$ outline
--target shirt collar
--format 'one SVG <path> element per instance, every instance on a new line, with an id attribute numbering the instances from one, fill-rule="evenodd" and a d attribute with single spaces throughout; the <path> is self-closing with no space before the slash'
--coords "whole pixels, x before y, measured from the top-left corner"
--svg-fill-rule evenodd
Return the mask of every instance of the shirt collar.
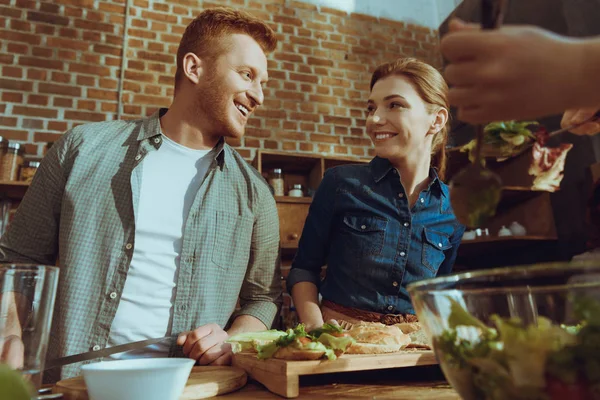
<path id="1" fill-rule="evenodd" d="M 142 125 L 137 138 L 138 141 L 148 140 L 156 136 L 161 136 L 160 118 L 168 111 L 168 108 L 161 108 L 142 120 Z M 228 158 L 226 148 L 225 138 L 221 137 L 214 149 L 214 159 L 221 168 L 225 163 L 225 159 Z M 155 147 L 159 148 L 160 144 Z"/>
<path id="2" fill-rule="evenodd" d="M 389 173 L 394 169 L 393 165 L 391 163 L 388 159 L 382 158 L 376 156 L 369 164 L 371 169 L 371 172 L 375 182 L 379 182 Z M 447 198 L 449 197 L 448 188 L 439 178 L 436 169 L 432 167 L 429 172 L 430 183 L 427 190 L 429 190 L 433 187 L 437 187 L 442 195 Z"/>

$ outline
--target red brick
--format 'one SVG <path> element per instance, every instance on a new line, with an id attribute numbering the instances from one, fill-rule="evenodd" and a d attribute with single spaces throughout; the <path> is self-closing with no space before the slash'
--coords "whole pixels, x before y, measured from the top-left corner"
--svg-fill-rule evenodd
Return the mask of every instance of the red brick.
<path id="1" fill-rule="evenodd" d="M 33 86 L 32 82 L 27 81 L 23 80 L 5 79 L 0 78 L 0 88 L 6 90 L 12 90 L 16 91 L 29 92 L 32 90 Z"/>
<path id="2" fill-rule="evenodd" d="M 99 81 L 99 87 L 105 89 L 117 89 L 118 85 L 118 81 L 116 80 L 104 78 L 100 78 Z"/>
<path id="3" fill-rule="evenodd" d="M 46 70 L 30 69 L 27 72 L 27 79 L 32 80 L 36 80 L 43 81 L 47 80 L 48 73 Z"/>
<path id="4" fill-rule="evenodd" d="M 55 142 L 62 137 L 62 134 L 56 134 L 44 132 L 35 132 L 34 135 L 34 141 L 37 142 L 43 142 L 41 143 L 48 142 Z"/>
<path id="5" fill-rule="evenodd" d="M 70 83 L 73 77 L 73 75 L 68 73 L 53 71 L 51 74 L 51 81 L 55 83 Z"/>
<path id="6" fill-rule="evenodd" d="M 15 19 L 11 19 L 13 20 L 10 20 L 10 27 L 12 30 L 16 30 L 20 31 L 29 32 L 31 31 L 32 25 L 28 22 L 20 20 Z"/>
<path id="7" fill-rule="evenodd" d="M 45 12 L 51 13 L 58 14 L 60 10 L 60 6 L 56 4 L 53 4 L 44 2 L 40 4 L 40 11 Z"/>
<path id="8" fill-rule="evenodd" d="M 8 43 L 8 44 L 7 48 L 9 53 L 27 54 L 30 48 L 26 45 L 15 43 Z M 12 56 L 8 54 L 4 55 L 2 56 L 5 56 Z"/>
<path id="9" fill-rule="evenodd" d="M 3 129 L 2 132 L 2 136 L 8 140 L 25 141 L 28 139 L 28 133 L 27 131 L 17 130 L 9 130 Z"/>
<path id="10" fill-rule="evenodd" d="M 74 72 L 93 75 L 106 77 L 110 75 L 110 69 L 106 67 L 91 65 L 73 63 L 69 63 L 69 71 Z"/>
<path id="11" fill-rule="evenodd" d="M 265 140 L 263 144 L 263 147 L 267 149 L 279 149 L 279 142 L 274 140 Z"/>
<path id="12" fill-rule="evenodd" d="M 37 12 L 35 11 L 27 11 L 27 20 L 32 21 L 46 23 L 53 25 L 57 25 L 66 26 L 69 24 L 69 18 L 62 16 L 55 15 Z"/>
<path id="13" fill-rule="evenodd" d="M 7 17 L 18 19 L 22 18 L 22 13 L 20 9 L 5 7 L 0 7 L 0 15 Z"/>
<path id="14" fill-rule="evenodd" d="M 64 60 L 76 60 L 78 55 L 78 53 L 73 51 L 59 50 L 58 51 L 58 58 Z"/>
<path id="15" fill-rule="evenodd" d="M 76 28 L 77 28 L 102 32 L 111 33 L 115 32 L 115 27 L 111 24 L 99 22 L 95 22 L 86 20 L 81 20 L 77 19 L 74 24 Z"/>
<path id="16" fill-rule="evenodd" d="M 297 150 L 298 142 L 288 142 L 284 141 L 280 143 L 282 144 L 282 150 L 289 151 L 295 151 Z"/>
<path id="17" fill-rule="evenodd" d="M 322 133 L 330 134 L 332 131 L 332 126 L 330 125 L 318 125 L 318 131 Z"/>
<path id="18" fill-rule="evenodd" d="M 102 35 L 100 32 L 92 31 L 84 31 L 83 33 L 83 37 L 84 41 L 93 42 L 102 42 Z"/>
<path id="19" fill-rule="evenodd" d="M 156 33 L 149 31 L 140 29 L 136 29 L 130 28 L 128 32 L 129 35 L 134 37 L 138 37 L 148 39 L 156 39 Z"/>
<path id="20" fill-rule="evenodd" d="M 77 97 L 81 96 L 81 88 L 77 86 L 64 85 L 60 85 L 49 83 L 39 83 L 38 90 L 41 93 L 57 94 L 61 95 Z"/>
<path id="21" fill-rule="evenodd" d="M 177 23 L 177 16 L 173 15 L 174 14 L 157 13 L 149 11 L 142 11 L 141 17 L 145 19 L 153 20 L 155 21 L 164 22 Z"/>
<path id="22" fill-rule="evenodd" d="M 257 128 L 249 127 L 247 127 L 245 131 L 245 135 L 247 136 L 254 137 L 258 137 L 267 138 L 271 136 L 271 131 L 269 130 Z"/>
<path id="23" fill-rule="evenodd" d="M 141 115 L 141 107 L 134 105 L 124 105 L 124 113 L 126 114 L 137 115 Z"/>
<path id="24" fill-rule="evenodd" d="M 125 79 L 133 80 L 135 81 L 151 83 L 155 83 L 156 79 L 156 75 L 148 73 L 143 73 L 125 70 Z"/>
<path id="25" fill-rule="evenodd" d="M 315 84 L 319 82 L 319 80 L 318 76 L 311 75 L 305 74 L 290 73 L 289 75 L 289 79 L 291 80 L 304 82 L 313 83 Z"/>
<path id="26" fill-rule="evenodd" d="M 64 113 L 64 118 L 70 120 L 76 120 L 96 122 L 105 121 L 106 119 L 105 114 L 99 113 L 90 112 L 76 111 L 66 110 Z"/>
<path id="27" fill-rule="evenodd" d="M 13 106 L 13 114 L 20 115 L 30 116 L 34 117 L 53 118 L 57 118 L 57 110 L 50 109 L 46 108 L 37 108 L 25 106 Z"/>
<path id="28" fill-rule="evenodd" d="M 336 97 L 320 95 L 310 95 L 309 97 L 309 101 L 319 102 L 324 103 L 335 105 L 338 105 L 338 98 Z"/>
<path id="29" fill-rule="evenodd" d="M 301 19 L 280 15 L 273 15 L 273 21 L 277 23 L 288 24 L 288 25 L 299 26 L 299 27 L 303 26 L 303 22 Z"/>
<path id="30" fill-rule="evenodd" d="M 319 9 L 320 13 L 331 14 L 339 16 L 346 17 L 348 16 L 348 13 L 344 11 L 331 8 L 322 6 L 321 5 Z"/>
<path id="31" fill-rule="evenodd" d="M 280 61 L 299 62 L 297 63 L 303 62 L 303 57 L 296 54 L 284 53 L 283 53 L 277 52 L 279 53 L 275 53 L 275 56 L 276 60 Z"/>
<path id="32" fill-rule="evenodd" d="M 163 107 L 169 106 L 170 99 L 160 96 L 151 96 L 139 94 L 135 94 L 133 102 L 137 104 L 152 105 Z"/>
<path id="33" fill-rule="evenodd" d="M 180 43 L 181 37 L 180 35 L 171 35 L 163 33 L 162 33 L 160 37 L 163 42 L 178 44 Z"/>
<path id="34" fill-rule="evenodd" d="M 305 96 L 303 93 L 287 91 L 282 91 L 280 90 L 275 93 L 276 97 L 280 99 L 303 101 L 305 100 Z"/>
<path id="35" fill-rule="evenodd" d="M 145 51 L 139 51 L 137 55 L 139 57 L 138 58 L 142 59 L 171 64 L 175 62 L 175 57 L 172 55 L 163 54 L 147 52 Z"/>
<path id="36" fill-rule="evenodd" d="M 352 125 L 352 121 L 350 118 L 338 117 L 328 115 L 324 115 L 324 122 L 326 123 L 330 123 L 336 125 L 350 126 Z"/>
<path id="37" fill-rule="evenodd" d="M 125 81 L 124 83 L 123 81 L 123 90 L 128 91 L 136 92 L 137 93 L 141 92 L 141 85 L 137 83 L 129 81 Z"/>
<path id="38" fill-rule="evenodd" d="M 116 91 L 102 90 L 98 90 L 89 88 L 88 90 L 87 88 L 87 97 L 91 99 L 107 100 L 118 101 L 118 94 Z"/>
<path id="39" fill-rule="evenodd" d="M 339 137 L 331 135 L 325 135 L 314 133 L 310 135 L 310 140 L 314 142 L 333 143 L 337 144 L 341 143 L 341 141 Z"/>
<path id="40" fill-rule="evenodd" d="M 334 146 L 334 152 L 337 154 L 348 154 L 348 147 L 344 146 Z"/>
<path id="41" fill-rule="evenodd" d="M 330 154 L 332 152 L 331 147 L 331 145 L 319 144 L 317 144 L 317 151 L 320 153 Z"/>
<path id="42" fill-rule="evenodd" d="M 29 94 L 28 96 L 27 103 L 31 105 L 48 105 L 49 101 L 49 97 L 40 95 Z"/>
<path id="43" fill-rule="evenodd" d="M 54 97 L 53 102 L 53 106 L 67 108 L 72 108 L 73 106 L 73 99 L 57 97 Z"/>
<path id="44" fill-rule="evenodd" d="M 311 114 L 305 113 L 301 113 L 293 112 L 289 114 L 289 118 L 292 120 L 319 122 L 320 120 L 320 115 Z"/>
<path id="45" fill-rule="evenodd" d="M 96 77 L 93 76 L 79 75 L 77 77 L 77 85 L 82 86 L 86 86 L 95 87 L 96 85 Z"/>
<path id="46" fill-rule="evenodd" d="M 3 77 L 22 78 L 23 76 L 23 69 L 19 67 L 5 66 L 3 67 L 2 68 L 2 75 Z"/>
<path id="47" fill-rule="evenodd" d="M 80 2 L 79 4 L 73 4 L 78 6 L 76 7 L 65 7 L 64 10 L 64 14 L 69 17 L 82 17 L 83 15 L 83 9 L 81 8 L 76 8 L 83 6 Z M 93 4 L 90 4 L 89 7 L 93 7 Z M 65 4 L 65 0 L 60 0 L 64 2 Z"/>
<path id="48" fill-rule="evenodd" d="M 167 72 L 164 64 L 150 63 L 148 63 L 148 70 L 161 73 Z"/>
<path id="49" fill-rule="evenodd" d="M 314 144 L 310 143 L 299 143 L 299 147 L 300 151 L 309 152 L 314 152 Z"/>
<path id="50" fill-rule="evenodd" d="M 17 124 L 17 119 L 15 118 L 3 116 L 0 115 L 0 126 L 4 126 L 15 127 Z"/>
<path id="51" fill-rule="evenodd" d="M 45 59 L 53 58 L 53 49 L 44 47 L 34 47 L 32 50 L 32 54 L 34 57 L 47 58 Z"/>
<path id="52" fill-rule="evenodd" d="M 82 110 L 92 111 L 96 111 L 96 104 L 98 104 L 94 101 L 86 100 L 81 99 L 77 101 L 77 107 L 76 105 L 77 110 L 81 111 Z"/>
<path id="53" fill-rule="evenodd" d="M 38 35 L 20 32 L 8 31 L 4 30 L 0 30 L 0 39 L 25 43 L 36 45 L 40 44 L 42 38 Z"/>
<path id="54" fill-rule="evenodd" d="M 103 112 L 116 113 L 118 109 L 118 105 L 116 102 L 112 103 L 108 102 L 105 102 L 101 103 L 101 111 Z"/>
<path id="55" fill-rule="evenodd" d="M 46 129 L 53 131 L 66 131 L 68 127 L 68 125 L 66 122 L 56 121 L 49 121 L 48 124 L 48 128 Z"/>
<path id="56" fill-rule="evenodd" d="M 38 67 L 42 66 L 46 69 L 51 69 L 62 70 L 64 63 L 61 61 L 52 60 L 41 58 L 29 57 L 21 56 L 19 59 L 19 64 L 25 66 Z"/>

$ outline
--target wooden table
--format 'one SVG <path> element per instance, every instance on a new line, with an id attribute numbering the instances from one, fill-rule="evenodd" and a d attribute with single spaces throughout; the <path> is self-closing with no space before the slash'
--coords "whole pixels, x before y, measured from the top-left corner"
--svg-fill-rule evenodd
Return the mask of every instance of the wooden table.
<path id="1" fill-rule="evenodd" d="M 458 395 L 445 380 L 438 366 L 422 366 L 420 367 L 402 368 L 317 375 L 300 377 L 300 395 L 296 398 L 302 400 L 308 399 L 317 400 L 348 399 L 353 400 L 367 399 L 376 400 L 461 400 Z M 235 392 L 216 397 L 215 400 L 251 400 L 274 400 L 283 398 L 270 392 L 262 385 L 250 380 L 245 387 Z"/>
<path id="2" fill-rule="evenodd" d="M 334 399 L 346 399 L 357 400 L 361 399 L 386 400 L 398 399 L 415 400 L 460 400 L 459 396 L 444 379 L 443 375 L 437 366 L 418 367 L 372 371 L 348 372 L 337 374 L 327 374 L 301 377 L 300 386 L 300 395 L 297 399 L 329 400 Z M 255 382 L 249 381 L 247 385 L 241 390 L 214 398 L 223 400 L 238 399 L 255 399 L 259 400 L 284 399 L 270 392 L 263 386 Z"/>

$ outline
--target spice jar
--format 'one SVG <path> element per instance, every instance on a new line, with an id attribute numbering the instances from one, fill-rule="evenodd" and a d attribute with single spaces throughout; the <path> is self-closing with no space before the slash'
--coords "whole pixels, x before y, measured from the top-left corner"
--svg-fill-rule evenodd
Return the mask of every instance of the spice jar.
<path id="1" fill-rule="evenodd" d="M 272 172 L 269 178 L 269 183 L 273 188 L 275 197 L 276 196 L 284 196 L 284 182 L 282 172 L 283 171 L 279 168 L 275 168 Z"/>
<path id="2" fill-rule="evenodd" d="M 294 184 L 292 188 L 292 189 L 289 190 L 288 195 L 288 196 L 293 197 L 302 197 L 304 196 L 301 184 Z"/>
<path id="3" fill-rule="evenodd" d="M 5 181 L 16 181 L 18 177 L 19 168 L 23 162 L 24 149 L 19 143 L 9 142 L 2 142 L 0 145 L 1 162 L 0 163 L 0 180 Z"/>
<path id="4" fill-rule="evenodd" d="M 25 160 L 22 165 L 20 169 L 19 176 L 19 181 L 31 183 L 32 179 L 38 168 L 40 164 L 40 162 L 36 160 Z"/>

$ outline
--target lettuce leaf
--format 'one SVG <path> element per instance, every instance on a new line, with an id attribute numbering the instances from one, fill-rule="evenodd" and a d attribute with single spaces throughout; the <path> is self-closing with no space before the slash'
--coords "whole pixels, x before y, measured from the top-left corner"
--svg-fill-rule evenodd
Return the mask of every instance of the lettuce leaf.
<path id="1" fill-rule="evenodd" d="M 322 333 L 342 333 L 343 329 L 339 326 L 333 324 L 327 323 L 323 324 L 320 328 L 317 328 L 309 332 L 310 335 L 316 337 L 314 338 L 319 338 Z"/>
<path id="2" fill-rule="evenodd" d="M 327 347 L 333 350 L 340 350 L 345 352 L 347 347 L 356 342 L 352 337 L 348 336 L 339 337 L 333 336 L 328 333 L 323 333 L 318 337 L 318 342 L 322 343 Z"/>

